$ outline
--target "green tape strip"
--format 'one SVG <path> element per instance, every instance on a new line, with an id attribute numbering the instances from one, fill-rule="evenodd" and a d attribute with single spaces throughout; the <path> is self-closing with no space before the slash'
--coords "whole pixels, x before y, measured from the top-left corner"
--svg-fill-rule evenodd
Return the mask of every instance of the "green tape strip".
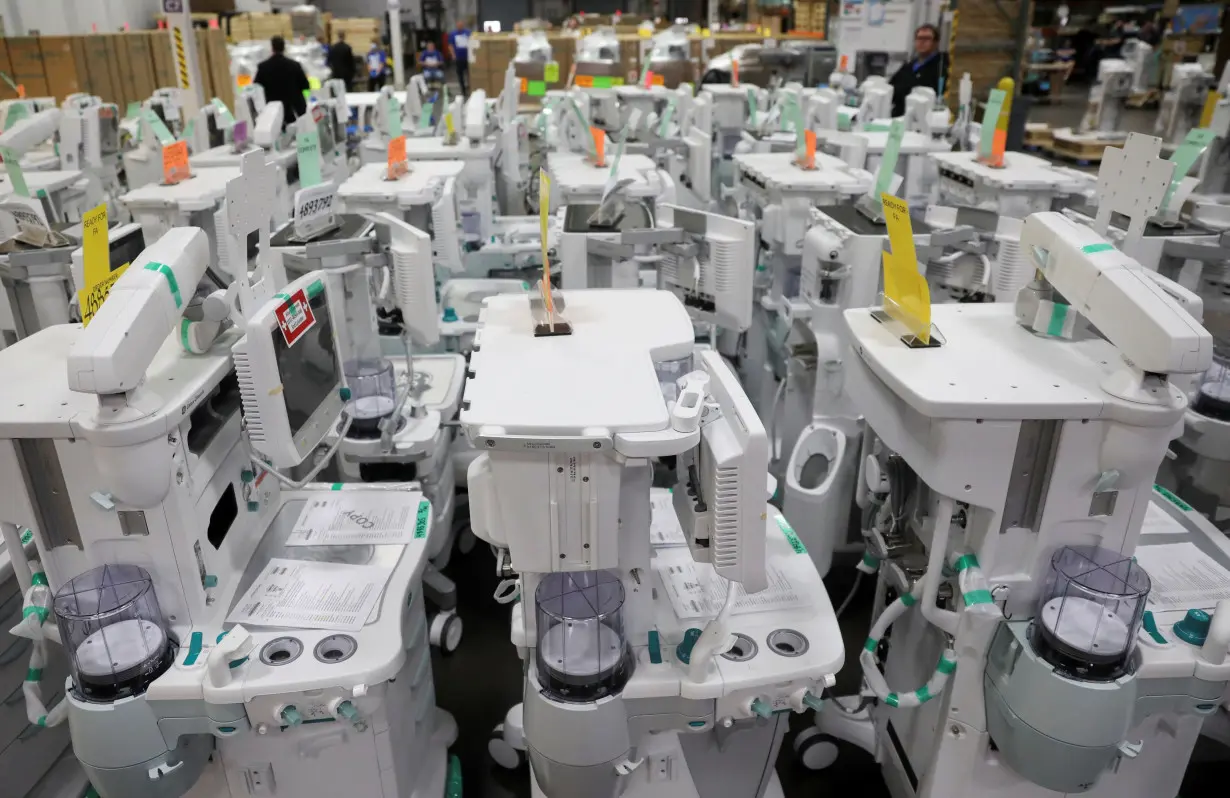
<path id="1" fill-rule="evenodd" d="M 151 262 L 145 265 L 146 270 L 151 271 L 160 272 L 167 281 L 177 308 L 182 308 L 183 304 L 182 298 L 177 281 L 173 272 L 168 265 L 155 262 Z"/>
<path id="2" fill-rule="evenodd" d="M 954 567 L 958 573 L 970 567 L 978 567 L 979 563 L 975 554 L 970 553 L 962 556 L 955 562 Z"/>
<path id="3" fill-rule="evenodd" d="M 1081 251 L 1086 254 L 1094 254 L 1106 251 L 1114 250 L 1114 246 L 1112 244 L 1103 242 L 1103 243 L 1092 244 L 1084 246 Z"/>
<path id="4" fill-rule="evenodd" d="M 37 682 L 41 681 L 43 674 L 43 668 L 29 668 L 24 681 L 31 682 Z"/>
<path id="5" fill-rule="evenodd" d="M 954 672 L 957 666 L 957 661 L 942 656 L 936 668 L 936 671 L 943 674 L 950 674 Z"/>
<path id="6" fill-rule="evenodd" d="M 192 349 L 190 343 L 190 337 L 191 321 L 186 318 L 182 318 L 180 324 L 179 331 L 181 347 L 186 353 L 192 353 Z"/>
<path id="7" fill-rule="evenodd" d="M 203 640 L 203 636 L 201 632 L 193 632 L 190 636 L 189 649 L 183 664 L 186 666 L 191 666 L 196 664 L 202 651 Z"/>
<path id="8" fill-rule="evenodd" d="M 897 693 L 889 693 L 885 700 L 885 703 L 892 707 L 899 707 L 899 699 Z"/>
<path id="9" fill-rule="evenodd" d="M 1176 495 L 1161 485 L 1155 484 L 1153 489 L 1174 505 L 1185 512 L 1192 512 L 1194 508 Z"/>
<path id="10" fill-rule="evenodd" d="M 1062 337 L 1064 330 L 1068 313 L 1069 306 L 1061 303 L 1053 303 L 1053 307 L 1051 317 L 1048 324 L 1047 334 L 1054 337 Z"/>
<path id="11" fill-rule="evenodd" d="M 924 684 L 924 686 L 915 691 L 914 695 L 919 699 L 920 703 L 924 703 L 933 697 L 928 686 Z"/>
<path id="12" fill-rule="evenodd" d="M 341 491 L 343 488 L 343 483 L 333 483 L 331 487 L 331 491 Z"/>
<path id="13" fill-rule="evenodd" d="M 779 513 L 775 518 L 777 524 L 790 544 L 796 554 L 806 554 L 807 550 L 787 520 Z"/>
<path id="14" fill-rule="evenodd" d="M 307 295 L 310 299 L 316 297 L 324 291 L 324 284 L 320 279 L 314 281 L 308 286 Z"/>
<path id="15" fill-rule="evenodd" d="M 900 600 L 903 605 L 908 608 L 914 605 L 917 600 L 912 593 L 906 593 L 901 595 Z"/>
<path id="16" fill-rule="evenodd" d="M 37 615 L 41 624 L 45 624 L 48 616 L 48 609 L 44 607 L 32 606 L 23 609 L 23 620 L 32 615 Z"/>
<path id="17" fill-rule="evenodd" d="M 655 630 L 648 631 L 648 644 L 651 662 L 653 664 L 662 664 L 660 638 L 659 633 Z"/>
<path id="18" fill-rule="evenodd" d="M 993 599 L 992 595 L 989 590 L 975 590 L 964 594 L 963 597 L 967 606 L 992 603 Z"/>
<path id="19" fill-rule="evenodd" d="M 36 722 L 36 725 L 40 727 L 47 727 L 47 715 L 41 715 Z"/>
<path id="20" fill-rule="evenodd" d="M 872 637 L 868 637 L 865 642 L 863 647 L 866 651 L 870 652 L 874 652 L 877 646 L 879 641 Z"/>
<path id="21" fill-rule="evenodd" d="M 427 537 L 430 513 L 430 503 L 424 500 L 419 503 L 416 517 L 414 539 L 422 539 Z"/>
<path id="22" fill-rule="evenodd" d="M 32 586 L 48 586 L 48 581 L 45 572 L 39 571 L 31 574 L 31 582 Z M 27 542 L 23 539 L 23 544 Z"/>

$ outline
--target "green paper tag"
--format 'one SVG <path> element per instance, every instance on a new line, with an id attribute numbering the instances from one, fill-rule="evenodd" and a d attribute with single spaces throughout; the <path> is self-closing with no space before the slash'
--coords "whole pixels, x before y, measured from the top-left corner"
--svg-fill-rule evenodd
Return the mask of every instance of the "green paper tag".
<path id="1" fill-rule="evenodd" d="M 555 83 L 559 81 L 559 66 L 558 62 L 553 61 L 546 63 L 544 70 L 544 80 L 549 83 Z"/>
<path id="2" fill-rule="evenodd" d="M 430 513 L 430 504 L 426 501 L 421 501 L 417 510 L 414 538 L 419 539 L 426 538 L 428 534 L 428 525 Z"/>
<path id="3" fill-rule="evenodd" d="M 225 103 L 219 98 L 215 98 L 211 101 L 217 110 L 217 116 L 221 119 L 223 126 L 228 127 L 232 126 L 235 120 Z"/>
<path id="4" fill-rule="evenodd" d="M 432 128 L 432 118 L 434 113 L 435 103 L 430 101 L 424 105 L 418 123 L 419 130 L 426 130 Z"/>
<path id="5" fill-rule="evenodd" d="M 801 106 L 796 100 L 792 93 L 788 97 L 789 111 L 791 115 L 791 121 L 796 138 L 796 154 L 799 159 L 804 158 L 806 153 L 806 139 Z"/>
<path id="6" fill-rule="evenodd" d="M 7 130 L 13 125 L 22 120 L 30 116 L 29 109 L 25 102 L 14 102 L 9 109 L 4 124 L 4 129 Z"/>
<path id="7" fill-rule="evenodd" d="M 537 97 L 545 96 L 547 89 L 547 81 L 527 81 L 527 95 Z"/>
<path id="8" fill-rule="evenodd" d="M 20 157 L 10 148 L 0 148 L 0 155 L 3 159 L 6 172 L 13 186 L 14 192 L 20 196 L 31 197 L 20 163 Z"/>
<path id="9" fill-rule="evenodd" d="M 592 88 L 602 89 L 611 88 L 624 85 L 625 81 L 622 77 L 594 76 Z"/>
<path id="10" fill-rule="evenodd" d="M 296 142 L 301 188 L 307 188 L 317 185 L 323 182 L 319 134 L 318 130 L 312 129 L 306 132 L 300 132 L 296 138 Z"/>
<path id="11" fill-rule="evenodd" d="M 141 107 L 139 102 L 132 102 L 128 103 L 125 115 L 125 119 L 132 119 L 138 117 L 141 111 Z"/>
<path id="12" fill-rule="evenodd" d="M 403 135 L 401 112 L 401 104 L 395 96 L 390 96 L 388 99 L 387 110 L 390 128 L 390 138 L 396 138 Z"/>
<path id="13" fill-rule="evenodd" d="M 895 170 L 904 133 L 904 120 L 896 119 L 891 123 L 885 149 L 877 173 L 874 196 L 877 198 L 889 190 L 889 186 Z"/>
<path id="14" fill-rule="evenodd" d="M 992 155 L 994 142 L 994 135 L 1000 114 L 1006 95 L 1003 90 L 995 89 L 990 92 L 981 125 L 980 156 L 987 159 Z"/>
<path id="15" fill-rule="evenodd" d="M 151 109 L 147 109 L 143 111 L 143 118 L 150 126 L 159 142 L 162 146 L 166 146 L 175 143 L 176 140 L 166 125 L 157 114 Z"/>
<path id="16" fill-rule="evenodd" d="M 1197 128 L 1189 131 L 1182 145 L 1177 148 L 1170 159 L 1175 165 L 1174 175 L 1161 205 L 1160 211 L 1167 211 L 1172 198 L 1180 183 L 1200 156 L 1211 143 L 1215 137 L 1211 130 L 1204 128 Z"/>

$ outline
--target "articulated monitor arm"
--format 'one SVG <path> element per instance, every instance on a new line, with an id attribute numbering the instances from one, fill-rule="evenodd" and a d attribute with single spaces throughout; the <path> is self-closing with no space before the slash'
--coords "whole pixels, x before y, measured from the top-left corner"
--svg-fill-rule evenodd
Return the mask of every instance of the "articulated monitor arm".
<path id="1" fill-rule="evenodd" d="M 129 393 L 138 386 L 160 348 L 178 324 L 210 262 L 210 250 L 206 234 L 200 228 L 174 228 L 151 246 L 147 247 L 115 283 L 106 299 L 70 350 L 67 361 L 69 386 L 72 390 L 104 396 Z"/>
<path id="2" fill-rule="evenodd" d="M 1038 333 L 1070 336 L 1073 323 L 1065 318 L 1071 310 L 1085 317 L 1121 354 L 1133 380 L 1119 380 L 1125 369 L 1113 374 L 1103 386 L 1113 394 L 1141 402 L 1169 401 L 1169 395 L 1153 399 L 1150 388 L 1156 377 L 1204 372 L 1212 360 L 1212 339 L 1209 333 L 1135 261 L 1090 229 L 1056 212 L 1036 213 L 1025 219 L 1020 247 L 1043 278 L 1022 289 L 1017 301 L 1017 321 Z M 1048 294 L 1047 288 L 1059 294 Z"/>
<path id="3" fill-rule="evenodd" d="M 0 135 L 0 148 L 7 148 L 19 155 L 23 155 L 54 136 L 59 129 L 61 117 L 61 112 L 58 108 L 39 112 L 15 123 Z"/>

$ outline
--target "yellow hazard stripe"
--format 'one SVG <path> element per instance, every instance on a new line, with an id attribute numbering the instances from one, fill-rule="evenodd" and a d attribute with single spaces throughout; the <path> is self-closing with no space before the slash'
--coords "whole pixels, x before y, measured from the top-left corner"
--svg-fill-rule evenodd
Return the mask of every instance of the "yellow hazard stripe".
<path id="1" fill-rule="evenodd" d="M 182 31 L 178 27 L 173 27 L 172 29 L 177 60 L 180 87 L 184 89 L 191 88 L 190 72 L 188 66 Z"/>

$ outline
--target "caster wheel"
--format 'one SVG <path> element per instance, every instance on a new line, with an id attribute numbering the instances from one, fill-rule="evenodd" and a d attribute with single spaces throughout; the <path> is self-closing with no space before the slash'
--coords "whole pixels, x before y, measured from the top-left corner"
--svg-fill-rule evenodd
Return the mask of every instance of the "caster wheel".
<path id="1" fill-rule="evenodd" d="M 837 760 L 839 751 L 836 744 L 836 738 L 820 732 L 817 728 L 810 728 L 802 732 L 796 737 L 793 745 L 796 757 L 807 769 L 815 771 L 824 770 L 832 765 Z"/>
<path id="2" fill-rule="evenodd" d="M 447 613 L 439 613 L 432 619 L 429 632 L 429 637 L 431 644 L 437 646 L 443 655 L 451 655 L 459 646 L 462 638 L 463 628 L 462 619 L 457 614 L 451 612 Z"/>
<path id="3" fill-rule="evenodd" d="M 477 538 L 470 527 L 467 525 L 457 534 L 457 548 L 460 554 L 467 555 L 473 551 L 477 544 Z"/>
<path id="4" fill-rule="evenodd" d="M 508 770 L 518 769 L 525 761 L 525 753 L 515 748 L 503 738 L 503 724 L 499 724 L 493 731 L 488 743 L 488 752 L 494 762 L 501 767 Z"/>

